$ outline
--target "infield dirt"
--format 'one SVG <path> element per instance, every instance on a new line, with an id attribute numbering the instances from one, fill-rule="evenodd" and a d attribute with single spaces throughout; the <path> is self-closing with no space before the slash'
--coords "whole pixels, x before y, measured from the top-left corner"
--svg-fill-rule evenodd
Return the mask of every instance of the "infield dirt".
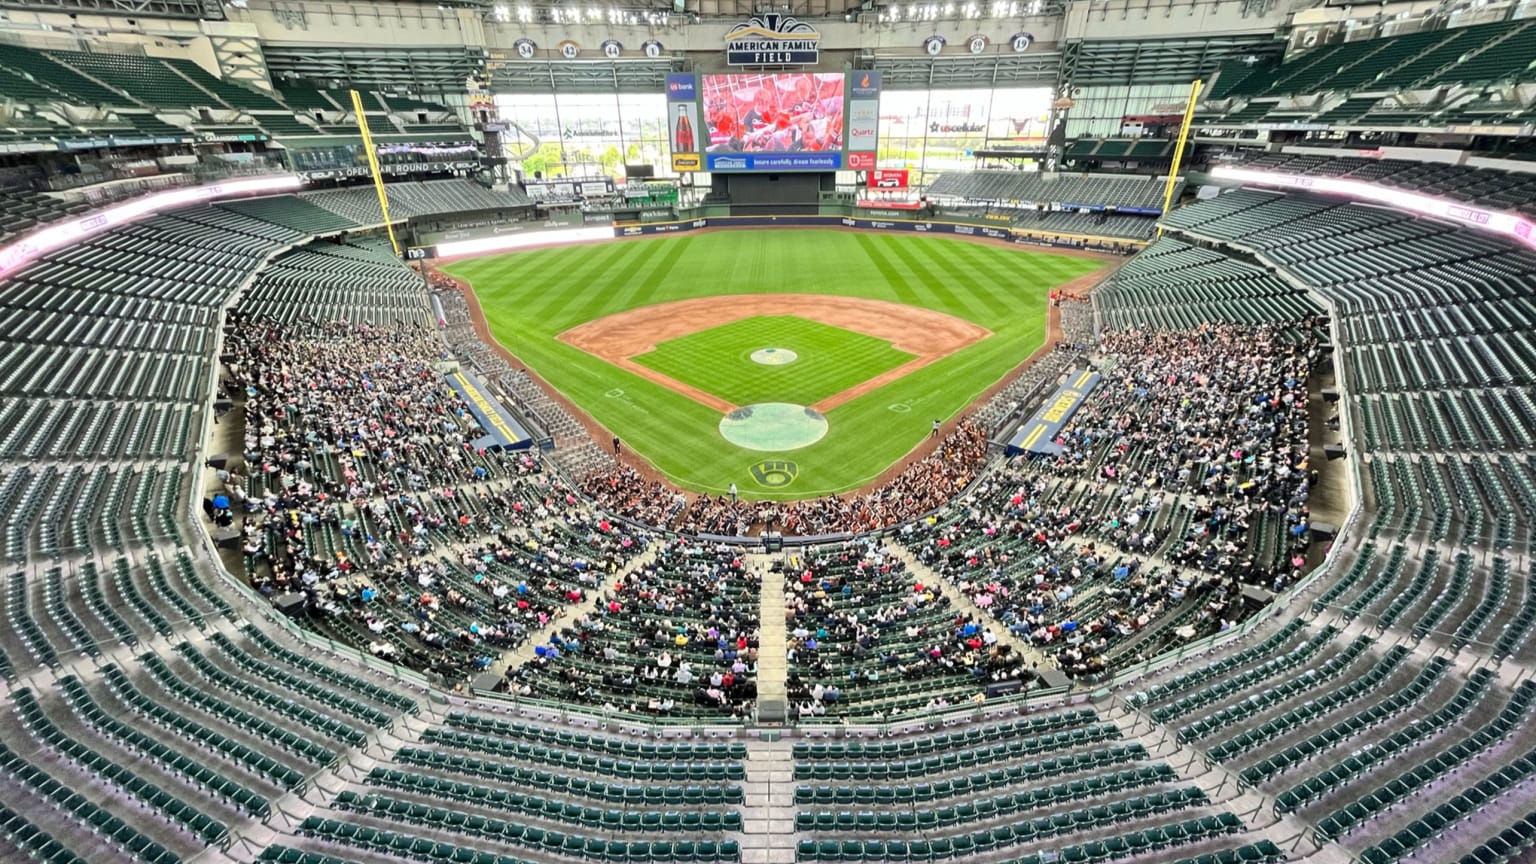
<path id="1" fill-rule="evenodd" d="M 726 414 L 740 406 L 635 362 L 633 358 L 650 351 L 663 342 L 747 318 L 771 315 L 791 315 L 884 340 L 900 351 L 915 355 L 913 359 L 808 406 L 823 413 L 872 391 L 992 335 L 985 327 L 938 311 L 873 299 L 826 295 L 792 294 L 759 294 L 696 298 L 626 310 L 582 324 L 558 335 L 561 341 Z"/>

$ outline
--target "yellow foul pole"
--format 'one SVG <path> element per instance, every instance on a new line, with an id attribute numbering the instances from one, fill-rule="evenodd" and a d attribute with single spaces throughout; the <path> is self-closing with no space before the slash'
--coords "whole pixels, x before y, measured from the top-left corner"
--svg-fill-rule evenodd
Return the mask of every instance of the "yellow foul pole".
<path id="1" fill-rule="evenodd" d="M 1197 103 L 1202 87 L 1202 81 L 1196 78 L 1192 83 L 1189 97 L 1183 117 L 1170 170 L 1166 182 L 1162 209 L 1164 218 L 1170 209 L 1177 178 Z M 1157 235 L 1162 237 L 1163 227 L 1159 225 Z"/>
<path id="2" fill-rule="evenodd" d="M 398 257 L 402 252 L 395 235 L 390 216 L 387 196 L 381 174 L 377 157 L 366 118 L 366 114 L 359 91 L 353 88 L 350 92 L 357 124 L 360 132 L 389 240 L 394 254 Z"/>

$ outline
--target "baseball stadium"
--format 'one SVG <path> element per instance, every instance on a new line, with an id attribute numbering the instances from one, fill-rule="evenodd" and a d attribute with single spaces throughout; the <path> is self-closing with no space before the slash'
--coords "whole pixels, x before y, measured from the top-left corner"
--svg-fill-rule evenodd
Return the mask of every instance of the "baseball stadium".
<path id="1" fill-rule="evenodd" d="M 1536 6 L 1528 0 L 1366 5 L 1300 0 L 989 0 L 950 3 L 698 0 L 0 0 L 0 593 L 0 861 L 339 864 L 783 864 L 963 861 L 981 864 L 1508 864 L 1536 861 Z"/>

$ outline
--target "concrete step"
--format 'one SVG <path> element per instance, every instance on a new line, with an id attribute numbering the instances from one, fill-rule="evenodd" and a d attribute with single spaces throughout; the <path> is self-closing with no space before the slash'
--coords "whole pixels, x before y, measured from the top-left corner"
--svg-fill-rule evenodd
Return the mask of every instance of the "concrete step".
<path id="1" fill-rule="evenodd" d="M 787 634 L 785 614 L 784 575 L 771 569 L 774 557 L 765 555 L 753 555 L 748 564 L 761 574 L 760 604 L 759 656 L 757 678 L 758 697 L 760 702 L 777 701 L 783 703 L 787 698 Z"/>

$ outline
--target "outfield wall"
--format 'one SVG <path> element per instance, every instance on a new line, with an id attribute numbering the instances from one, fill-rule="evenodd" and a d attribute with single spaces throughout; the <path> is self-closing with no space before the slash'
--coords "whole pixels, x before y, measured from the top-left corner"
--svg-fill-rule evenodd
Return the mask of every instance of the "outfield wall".
<path id="1" fill-rule="evenodd" d="M 712 228 L 772 227 L 814 227 L 959 235 L 1056 248 L 1071 248 L 1130 254 L 1145 247 L 1148 241 L 1037 231 L 1021 231 L 1008 226 L 979 224 L 974 221 L 957 221 L 937 219 L 871 218 L 862 213 L 857 215 L 831 214 L 791 216 L 705 216 L 668 222 L 615 224 L 615 237 L 635 237 Z"/>
<path id="2" fill-rule="evenodd" d="M 994 240 L 1048 248 L 1077 249 L 1114 254 L 1131 255 L 1145 247 L 1150 241 L 1019 229 L 1004 225 L 942 219 L 874 218 L 866 211 L 848 207 L 823 205 L 821 215 L 773 215 L 729 216 L 729 206 L 718 205 L 686 211 L 692 216 L 672 221 L 615 223 L 610 226 L 578 223 L 542 222 L 517 223 L 519 227 L 506 235 L 412 247 L 407 255 L 413 260 L 427 258 L 453 258 L 541 246 L 671 234 L 706 229 L 739 228 L 784 228 L 801 227 L 941 234 Z"/>

